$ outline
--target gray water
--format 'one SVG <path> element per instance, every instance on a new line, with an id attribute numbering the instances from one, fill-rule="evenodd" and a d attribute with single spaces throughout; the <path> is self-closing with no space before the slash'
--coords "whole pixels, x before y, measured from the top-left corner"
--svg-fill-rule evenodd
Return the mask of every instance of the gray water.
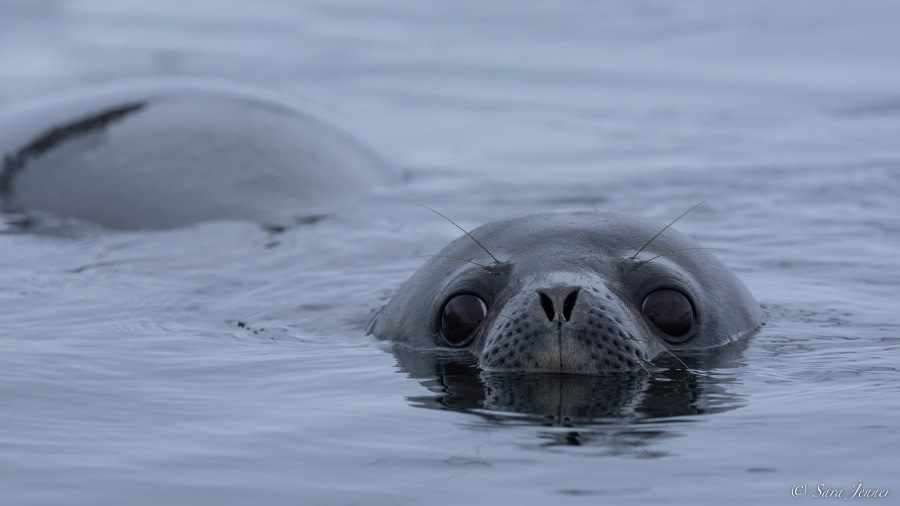
<path id="1" fill-rule="evenodd" d="M 249 223 L 209 223 L 170 231 L 126 233 L 87 229 L 65 234 L 0 233 L 0 504 L 743 504 L 834 503 L 837 489 L 850 497 L 857 484 L 890 492 L 870 504 L 899 504 L 900 326 L 896 310 L 900 274 L 900 4 L 886 1 L 638 2 L 352 1 L 3 0 L 0 4 L 0 106 L 82 85 L 138 76 L 212 76 L 300 95 L 344 119 L 406 170 L 406 183 L 381 189 L 321 221 L 275 235 Z M 724 361 L 660 375 L 612 379 L 622 396 L 602 394 L 609 405 L 576 417 L 565 400 L 547 394 L 523 403 L 501 401 L 509 386 L 433 358 L 407 356 L 363 333 L 370 316 L 429 255 L 459 234 L 455 228 L 415 204 L 434 206 L 469 228 L 499 217 L 546 209 L 611 207 L 665 222 L 706 198 L 714 198 L 677 223 L 678 228 L 716 250 L 764 305 L 767 325 Z"/>

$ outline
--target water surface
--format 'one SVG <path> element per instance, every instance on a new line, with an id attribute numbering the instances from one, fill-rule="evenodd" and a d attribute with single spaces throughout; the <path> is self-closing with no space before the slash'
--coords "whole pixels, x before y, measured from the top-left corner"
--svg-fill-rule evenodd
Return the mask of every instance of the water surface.
<path id="1" fill-rule="evenodd" d="M 895 300 L 900 279 L 900 72 L 896 54 L 900 8 L 890 2 L 577 2 L 276 1 L 172 1 L 8 0 L 0 5 L 0 106 L 80 85 L 139 76 L 209 76 L 298 94 L 346 121 L 405 168 L 407 182 L 379 190 L 322 221 L 275 234 L 248 223 L 209 223 L 165 232 L 113 232 L 83 228 L 68 234 L 0 234 L 0 493 L 3 504 L 686 504 L 742 504 L 810 502 L 819 484 L 851 494 L 857 483 L 892 492 L 876 504 L 897 503 L 900 331 Z M 678 228 L 719 252 L 765 307 L 767 324 L 757 335 L 713 360 L 696 359 L 689 373 L 674 365 L 664 373 L 579 382 L 482 377 L 454 360 L 399 352 L 363 333 L 371 315 L 421 263 L 459 232 L 416 204 L 434 206 L 469 229 L 494 218 L 545 209 L 614 208 L 666 222 L 708 197 L 714 198 L 678 223 Z M 805 498 L 790 497 L 797 484 L 808 486 Z"/>

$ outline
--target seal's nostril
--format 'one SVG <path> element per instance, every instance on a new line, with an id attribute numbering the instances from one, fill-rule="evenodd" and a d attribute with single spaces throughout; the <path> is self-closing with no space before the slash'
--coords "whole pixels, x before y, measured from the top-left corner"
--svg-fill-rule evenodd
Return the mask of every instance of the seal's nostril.
<path id="1" fill-rule="evenodd" d="M 541 305 L 546 314 L 548 319 L 552 322 L 555 318 L 555 311 L 553 303 L 550 299 L 551 298 L 542 292 L 538 292 Z"/>
<path id="2" fill-rule="evenodd" d="M 563 306 L 563 315 L 566 321 L 570 321 L 572 311 L 575 305 L 580 289 L 575 289 L 568 295 L 564 301 Z"/>

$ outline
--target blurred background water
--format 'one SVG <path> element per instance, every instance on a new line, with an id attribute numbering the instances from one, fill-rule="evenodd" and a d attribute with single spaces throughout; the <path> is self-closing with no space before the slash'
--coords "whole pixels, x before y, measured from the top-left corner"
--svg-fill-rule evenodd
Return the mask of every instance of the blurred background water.
<path id="1" fill-rule="evenodd" d="M 900 277 L 900 31 L 900 5 L 887 1 L 609 1 L 330 1 L 1 0 L 0 10 L 0 108 L 82 85 L 146 76 L 200 76 L 226 79 L 298 95 L 350 124 L 405 169 L 407 182 L 378 191 L 324 221 L 274 235 L 249 223 L 212 223 L 158 232 L 83 231 L 69 236 L 0 233 L 0 503 L 14 504 L 442 504 L 505 502 L 517 504 L 778 504 L 811 499 L 820 485 L 850 495 L 857 484 L 892 492 L 877 504 L 897 503 L 900 331 L 896 300 Z M 566 387 L 607 403 L 582 413 L 583 401 L 540 394 L 538 402 L 503 402 L 496 393 L 518 388 L 435 357 L 408 357 L 363 334 L 369 317 L 421 262 L 459 232 L 415 203 L 436 207 L 469 229 L 494 218 L 546 209 L 604 206 L 667 221 L 711 195 L 715 198 L 678 223 L 678 228 L 715 249 L 765 306 L 767 326 L 733 355 L 684 376 L 622 378 Z M 801 500 L 790 495 L 798 483 L 809 487 Z"/>

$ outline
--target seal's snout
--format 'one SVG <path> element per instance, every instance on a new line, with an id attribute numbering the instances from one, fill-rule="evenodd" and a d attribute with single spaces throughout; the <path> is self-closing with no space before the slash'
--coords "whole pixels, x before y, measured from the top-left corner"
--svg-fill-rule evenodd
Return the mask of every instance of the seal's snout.
<path id="1" fill-rule="evenodd" d="M 548 319 L 552 322 L 556 320 L 561 316 L 565 321 L 571 320 L 573 307 L 575 307 L 580 289 L 580 287 L 562 286 L 557 286 L 537 291 L 540 304 Z"/>
<path id="2" fill-rule="evenodd" d="M 606 289 L 600 281 L 584 287 L 558 280 L 551 284 L 544 282 L 529 282 L 506 302 L 486 334 L 481 360 L 482 366 L 494 370 L 518 370 L 593 374 L 638 369 L 654 354 L 651 344 L 642 338 L 631 307 Z"/>

